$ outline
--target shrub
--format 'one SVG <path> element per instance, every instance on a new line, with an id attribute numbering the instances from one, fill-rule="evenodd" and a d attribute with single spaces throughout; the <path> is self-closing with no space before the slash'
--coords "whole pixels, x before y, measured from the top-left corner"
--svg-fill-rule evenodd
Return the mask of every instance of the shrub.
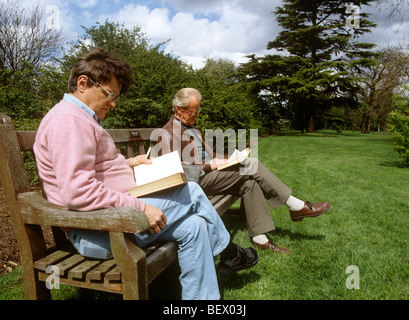
<path id="1" fill-rule="evenodd" d="M 389 129 L 392 133 L 394 138 L 395 144 L 394 148 L 404 160 L 405 162 L 409 164 L 409 98 L 405 97 L 397 97 L 397 110 L 389 114 Z"/>

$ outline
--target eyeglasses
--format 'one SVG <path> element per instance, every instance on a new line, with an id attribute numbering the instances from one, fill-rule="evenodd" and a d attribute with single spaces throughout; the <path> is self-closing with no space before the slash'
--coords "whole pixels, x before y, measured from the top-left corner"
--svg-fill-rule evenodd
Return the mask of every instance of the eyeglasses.
<path id="1" fill-rule="evenodd" d="M 120 98 L 118 95 L 112 92 L 110 92 L 105 88 L 98 82 L 94 82 L 92 79 L 88 78 L 92 83 L 92 84 L 96 86 L 97 85 L 101 87 L 107 94 L 106 99 L 108 102 L 112 102 L 113 101 L 117 102 Z"/>
<path id="2" fill-rule="evenodd" d="M 199 114 L 201 110 L 199 107 L 199 109 L 194 111 L 190 111 L 184 108 L 181 109 L 183 110 L 189 114 L 191 116 L 199 116 Z"/>

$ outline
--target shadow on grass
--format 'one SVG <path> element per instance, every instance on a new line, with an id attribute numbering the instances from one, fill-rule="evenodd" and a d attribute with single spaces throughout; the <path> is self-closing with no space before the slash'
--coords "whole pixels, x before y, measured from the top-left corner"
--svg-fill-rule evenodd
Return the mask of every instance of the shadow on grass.
<path id="1" fill-rule="evenodd" d="M 181 289 L 179 281 L 180 269 L 176 260 L 169 268 L 149 285 L 150 300 L 179 300 L 181 297 Z M 219 288 L 222 299 L 225 291 L 234 290 L 240 290 L 250 283 L 260 281 L 262 276 L 258 273 L 256 268 L 251 268 L 228 275 L 222 274 L 218 271 Z M 250 241 L 246 239 L 247 235 L 247 224 L 244 212 L 240 209 L 229 209 L 229 210 L 221 217 L 233 240 L 237 236 L 238 240 L 238 244 L 247 247 Z M 288 237 L 293 240 L 299 240 L 301 239 L 321 241 L 326 237 L 322 235 L 311 235 L 295 232 L 285 229 L 278 228 L 271 233 L 275 237 Z M 215 264 L 220 260 L 216 256 Z"/>
<path id="2" fill-rule="evenodd" d="M 247 232 L 247 226 L 246 219 L 244 213 L 241 209 L 229 209 L 222 217 L 227 229 L 230 233 L 232 238 L 236 236 L 239 231 L 246 230 Z M 268 234 L 274 237 L 287 237 L 293 240 L 314 240 L 321 241 L 326 237 L 323 235 L 313 235 L 305 234 L 305 230 L 303 233 L 295 232 L 287 229 L 277 228 L 273 231 Z"/>
<path id="3" fill-rule="evenodd" d="M 387 161 L 385 162 L 381 162 L 380 165 L 381 166 L 389 167 L 402 168 L 406 169 L 409 168 L 409 163 L 407 163 L 400 161 Z"/>
<path id="4" fill-rule="evenodd" d="M 276 237 L 288 237 L 292 240 L 315 240 L 319 241 L 324 240 L 325 236 L 323 235 L 309 235 L 304 233 L 294 232 L 290 230 L 278 228 L 271 233 L 272 234 Z"/>
<path id="5" fill-rule="evenodd" d="M 232 290 L 238 290 L 244 288 L 248 283 L 260 281 L 261 275 L 253 268 L 241 271 L 228 275 L 218 274 L 220 294 L 223 300 L 225 291 Z"/>
<path id="6" fill-rule="evenodd" d="M 313 133 L 309 133 L 298 131 L 289 130 L 287 131 L 283 131 L 282 137 L 283 136 L 290 136 L 311 137 L 339 137 L 343 136 L 354 137 L 360 137 L 360 133 L 356 131 L 344 131 L 340 133 L 330 130 L 319 130 Z"/>
<path id="7" fill-rule="evenodd" d="M 151 300 L 181 300 L 181 288 L 179 280 L 180 272 L 180 268 L 177 259 L 171 266 L 157 277 L 149 286 L 149 294 Z M 242 289 L 247 283 L 260 280 L 260 275 L 249 269 L 229 275 L 222 274 L 217 271 L 219 281 L 219 288 L 222 298 L 224 290 Z M 243 215 L 241 209 L 229 209 L 222 217 L 227 219 L 226 226 L 227 230 L 230 232 L 232 239 L 239 230 L 247 230 L 245 217 Z M 218 256 L 215 260 L 217 270 Z"/>

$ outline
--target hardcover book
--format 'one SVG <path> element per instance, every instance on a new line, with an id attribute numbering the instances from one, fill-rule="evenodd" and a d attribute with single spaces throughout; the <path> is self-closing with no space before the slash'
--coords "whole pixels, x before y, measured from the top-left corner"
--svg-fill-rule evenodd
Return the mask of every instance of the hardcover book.
<path id="1" fill-rule="evenodd" d="M 136 185 L 136 187 L 130 189 L 130 194 L 135 197 L 139 197 L 187 183 L 186 175 L 185 175 L 180 158 L 179 153 L 176 151 L 152 159 L 152 164 L 142 164 L 133 168 Z"/>

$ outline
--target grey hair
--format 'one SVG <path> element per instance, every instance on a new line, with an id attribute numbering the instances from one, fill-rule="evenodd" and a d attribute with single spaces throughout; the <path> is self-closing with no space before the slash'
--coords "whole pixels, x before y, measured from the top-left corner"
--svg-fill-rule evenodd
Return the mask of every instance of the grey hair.
<path id="1" fill-rule="evenodd" d="M 199 101 L 201 100 L 201 96 L 200 92 L 196 89 L 192 88 L 184 88 L 180 90 L 179 90 L 177 94 L 175 96 L 173 100 L 173 112 L 176 112 L 176 108 L 179 107 L 186 109 L 189 105 L 189 100 L 190 96 L 196 96 Z"/>

